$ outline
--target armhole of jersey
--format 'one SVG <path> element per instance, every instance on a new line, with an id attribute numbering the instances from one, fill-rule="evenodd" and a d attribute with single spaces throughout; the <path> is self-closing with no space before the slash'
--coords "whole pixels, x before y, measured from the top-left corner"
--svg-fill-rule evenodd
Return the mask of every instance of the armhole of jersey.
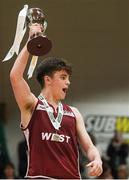
<path id="1" fill-rule="evenodd" d="M 71 106 L 68 106 L 73 114 L 75 119 L 76 120 L 77 120 L 76 116 L 74 112 L 75 111 L 73 111 Z"/>
<path id="2" fill-rule="evenodd" d="M 27 127 L 24 128 L 22 125 L 22 123 L 20 123 L 20 127 L 22 131 L 25 131 L 28 127 L 29 126 L 32 119 L 34 113 L 39 103 L 39 99 L 37 98 L 38 99 L 37 104 L 36 104 L 31 117 L 29 122 L 27 126 Z"/>

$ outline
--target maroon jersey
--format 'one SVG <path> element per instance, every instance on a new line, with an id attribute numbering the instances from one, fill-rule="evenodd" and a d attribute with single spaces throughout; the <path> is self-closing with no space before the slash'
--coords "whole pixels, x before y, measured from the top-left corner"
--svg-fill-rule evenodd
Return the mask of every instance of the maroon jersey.
<path id="1" fill-rule="evenodd" d="M 31 178 L 65 178 L 69 179 L 71 178 L 75 179 L 76 178 L 80 178 L 79 166 L 78 147 L 76 131 L 76 119 L 74 114 L 71 109 L 68 105 L 63 104 L 63 116 L 61 124 L 61 126 L 58 131 L 55 129 L 50 120 L 47 113 L 43 103 L 40 99 L 38 102 L 36 106 L 29 124 L 26 129 L 22 129 L 25 135 L 28 147 L 28 166 L 27 170 L 26 177 Z M 57 132 L 58 136 L 58 141 L 54 140 L 54 137 Z M 56 118 L 57 114 L 54 110 L 54 115 Z"/>

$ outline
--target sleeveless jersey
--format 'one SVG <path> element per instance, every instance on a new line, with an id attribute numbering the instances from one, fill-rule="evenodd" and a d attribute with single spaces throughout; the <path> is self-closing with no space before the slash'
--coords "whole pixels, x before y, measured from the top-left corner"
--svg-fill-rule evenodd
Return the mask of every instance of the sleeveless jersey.
<path id="1" fill-rule="evenodd" d="M 76 134 L 76 119 L 74 114 L 71 109 L 68 105 L 63 104 L 63 116 L 61 124 L 61 126 L 58 131 L 54 127 L 51 122 L 45 109 L 42 101 L 38 99 L 38 102 L 36 106 L 30 121 L 27 127 L 28 128 L 22 129 L 24 133 L 27 142 L 28 148 L 28 165 L 26 175 L 27 178 L 51 178 L 76 179 L 80 179 L 79 164 L 77 135 Z M 53 137 L 56 132 L 59 136 L 59 141 L 54 141 Z M 56 118 L 57 114 L 54 110 L 54 115 Z"/>

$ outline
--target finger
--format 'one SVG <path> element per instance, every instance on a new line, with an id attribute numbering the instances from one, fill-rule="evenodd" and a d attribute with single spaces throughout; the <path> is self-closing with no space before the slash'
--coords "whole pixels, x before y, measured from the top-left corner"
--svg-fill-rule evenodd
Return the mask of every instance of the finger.
<path id="1" fill-rule="evenodd" d="M 99 176 L 103 173 L 99 172 L 92 172 L 91 171 L 90 176 Z"/>
<path id="2" fill-rule="evenodd" d="M 90 163 L 85 166 L 89 167 L 93 167 L 93 162 L 90 162 Z"/>
<path id="3" fill-rule="evenodd" d="M 102 168 L 98 167 L 93 167 L 95 168 L 91 168 L 90 175 L 93 176 L 100 176 L 102 172 Z"/>
<path id="4" fill-rule="evenodd" d="M 31 26 L 40 26 L 40 24 L 38 23 L 32 23 Z"/>
<path id="5" fill-rule="evenodd" d="M 89 169 L 89 173 L 87 173 L 91 176 L 98 176 L 101 172 L 101 167 L 96 164 L 92 162 L 87 165 L 87 166 Z"/>
<path id="6" fill-rule="evenodd" d="M 99 172 L 100 173 L 98 169 L 92 168 L 89 170 L 89 175 L 92 176 L 98 176 Z"/>

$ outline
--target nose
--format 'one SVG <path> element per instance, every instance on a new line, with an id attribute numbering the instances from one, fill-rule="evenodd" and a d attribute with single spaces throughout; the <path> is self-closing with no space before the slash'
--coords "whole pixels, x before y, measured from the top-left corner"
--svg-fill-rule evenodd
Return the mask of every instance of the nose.
<path id="1" fill-rule="evenodd" d="M 66 83 L 69 87 L 70 83 L 70 81 L 71 80 L 67 79 Z"/>

